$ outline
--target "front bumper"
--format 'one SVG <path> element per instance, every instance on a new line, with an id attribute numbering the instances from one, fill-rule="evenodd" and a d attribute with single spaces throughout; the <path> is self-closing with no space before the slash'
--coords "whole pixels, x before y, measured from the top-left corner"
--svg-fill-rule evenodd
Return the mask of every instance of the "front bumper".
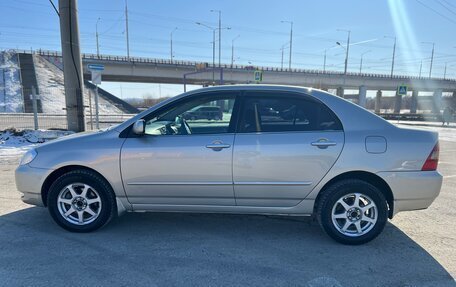
<path id="1" fill-rule="evenodd" d="M 377 174 L 385 180 L 390 187 L 392 191 L 394 199 L 394 206 L 393 215 L 401 211 L 408 211 L 428 208 L 439 194 L 440 193 L 443 177 L 438 171 L 418 171 L 414 172 L 402 171 L 400 172 L 381 172 Z"/>
<path id="2" fill-rule="evenodd" d="M 15 171 L 15 176 L 16 186 L 18 190 L 22 195 L 21 196 L 22 201 L 29 204 L 40 206 L 44 206 L 41 195 L 41 188 L 46 178 L 52 171 L 51 169 L 35 168 L 28 165 L 20 165 Z"/>

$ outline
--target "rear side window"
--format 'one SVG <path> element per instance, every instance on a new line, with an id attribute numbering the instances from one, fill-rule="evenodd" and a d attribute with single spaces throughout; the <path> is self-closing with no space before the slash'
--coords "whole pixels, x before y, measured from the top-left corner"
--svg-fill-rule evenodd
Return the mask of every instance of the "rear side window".
<path id="1" fill-rule="evenodd" d="M 240 132 L 269 132 L 312 131 L 321 131 L 342 130 L 342 126 L 339 120 L 331 110 L 323 104 L 313 99 L 301 95 L 291 96 L 287 93 L 281 94 L 275 93 L 273 94 L 269 92 L 265 93 L 257 92 L 246 97 L 244 101 L 242 116 L 240 123 Z"/>

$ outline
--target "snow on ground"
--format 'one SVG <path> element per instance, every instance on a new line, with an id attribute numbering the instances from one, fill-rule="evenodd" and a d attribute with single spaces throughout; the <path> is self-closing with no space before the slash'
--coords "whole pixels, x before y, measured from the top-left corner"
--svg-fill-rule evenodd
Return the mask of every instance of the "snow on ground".
<path id="1" fill-rule="evenodd" d="M 56 64 L 50 62 L 40 55 L 34 55 L 35 71 L 39 89 L 40 97 L 42 104 L 43 113 L 47 113 L 60 114 L 64 113 L 65 99 L 63 72 Z M 99 99 L 99 114 L 104 115 L 122 114 L 125 113 L 112 103 L 100 96 Z M 84 88 L 84 105 L 88 107 L 89 105 L 89 95 L 92 94 L 92 107 L 93 113 L 95 113 L 94 100 L 94 94 L 88 88 Z"/>
<path id="2" fill-rule="evenodd" d="M 13 130 L 7 130 L 0 133 L 0 164 L 13 160 L 17 160 L 17 158 L 30 149 L 37 145 L 62 136 L 68 135 L 74 133 L 70 131 L 48 130 L 25 130 L 20 132 Z"/>
<path id="3" fill-rule="evenodd" d="M 16 53 L 8 51 L 0 52 L 0 72 L 5 76 L 0 77 L 0 112 L 23 112 L 23 103 L 21 87 L 20 76 L 20 70 L 18 62 L 18 56 Z"/>

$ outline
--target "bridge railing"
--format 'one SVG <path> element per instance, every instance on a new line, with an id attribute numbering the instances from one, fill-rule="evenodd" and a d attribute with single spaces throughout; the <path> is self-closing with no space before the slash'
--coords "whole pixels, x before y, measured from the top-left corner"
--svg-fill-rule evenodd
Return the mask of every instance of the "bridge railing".
<path id="1" fill-rule="evenodd" d="M 201 61 L 192 61 L 174 60 L 144 57 L 131 57 L 111 55 L 99 55 L 91 53 L 82 53 L 82 58 L 92 60 L 115 61 L 120 61 L 136 63 L 161 64 L 194 67 L 201 63 Z M 248 70 L 260 70 L 270 72 L 276 72 L 299 73 L 333 76 L 344 75 L 344 72 L 338 71 L 326 71 L 315 69 L 284 68 L 265 66 L 239 65 L 222 64 L 221 67 L 225 69 Z M 434 80 L 456 82 L 456 78 L 428 77 L 422 77 L 406 75 L 394 75 L 374 73 L 367 73 L 347 72 L 347 76 L 352 77 L 381 78 L 399 80 L 423 80 L 421 81 Z M 12 49 L 11 51 L 15 51 L 19 53 L 35 53 L 44 56 L 48 56 L 61 57 L 61 52 L 56 51 L 37 49 L 39 50 L 16 50 Z M 218 67 L 218 65 L 213 66 L 211 63 L 205 63 L 209 68 Z"/>

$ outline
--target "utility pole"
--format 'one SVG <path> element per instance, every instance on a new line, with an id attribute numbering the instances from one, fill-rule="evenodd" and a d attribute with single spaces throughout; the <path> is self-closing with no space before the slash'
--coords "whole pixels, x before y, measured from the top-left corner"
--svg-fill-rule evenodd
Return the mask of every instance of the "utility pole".
<path id="1" fill-rule="evenodd" d="M 62 55 L 64 67 L 64 76 L 65 96 L 68 130 L 79 132 L 86 130 L 85 129 L 83 93 L 83 85 L 82 62 L 80 52 L 80 47 L 77 8 L 77 0 L 60 0 L 59 5 L 60 23 L 61 37 Z"/>
<path id="2" fill-rule="evenodd" d="M 429 78 L 431 78 L 432 70 L 434 56 L 434 52 L 435 44 L 434 42 L 433 45 L 431 57 L 430 69 L 429 74 Z"/>
<path id="3" fill-rule="evenodd" d="M 327 49 L 325 49 L 324 52 L 324 59 L 323 68 L 323 72 L 327 71 L 326 70 L 326 63 L 327 53 Z"/>
<path id="4" fill-rule="evenodd" d="M 231 59 L 231 67 L 233 67 L 234 61 L 234 41 L 240 37 L 240 35 L 237 35 L 236 37 L 232 39 L 232 44 Z"/>
<path id="5" fill-rule="evenodd" d="M 293 21 L 280 21 L 283 23 L 289 23 L 290 25 L 290 41 L 289 58 L 289 70 L 291 70 L 292 54 L 292 50 L 293 34 Z"/>
<path id="6" fill-rule="evenodd" d="M 283 70 L 284 55 L 284 50 L 286 45 L 282 45 L 281 50 L 281 70 Z"/>
<path id="7" fill-rule="evenodd" d="M 419 78 L 421 78 L 422 72 L 422 66 L 423 62 L 421 59 L 420 65 L 419 74 Z"/>
<path id="8" fill-rule="evenodd" d="M 345 48 L 346 53 L 345 62 L 344 72 L 345 76 L 347 74 L 348 58 L 349 54 L 350 40 L 350 36 L 351 32 L 350 30 L 338 29 L 337 30 L 337 31 L 341 31 L 349 33 L 348 34 L 347 40 L 347 44 L 346 48 L 342 46 L 340 42 L 336 42 L 336 44 L 344 48 Z"/>
<path id="9" fill-rule="evenodd" d="M 217 12 L 219 17 L 218 22 L 218 30 L 219 42 L 218 47 L 219 51 L 218 60 L 218 66 L 220 69 L 221 65 L 221 35 L 222 31 L 221 24 L 221 10 L 210 10 L 210 12 Z"/>
<path id="10" fill-rule="evenodd" d="M 99 37 L 98 28 L 98 24 L 101 19 L 102 18 L 98 18 L 96 24 L 96 41 L 97 55 L 98 59 L 100 55 L 99 54 Z"/>
<path id="11" fill-rule="evenodd" d="M 371 52 L 371 50 L 370 50 L 368 51 L 367 51 L 361 54 L 360 67 L 359 72 L 361 75 L 362 71 L 363 59 L 364 54 Z"/>
<path id="12" fill-rule="evenodd" d="M 125 11 L 126 27 L 126 35 L 127 51 L 127 59 L 130 60 L 130 52 L 129 41 L 129 37 L 128 20 L 128 11 L 127 0 L 125 0 Z"/>
<path id="13" fill-rule="evenodd" d="M 443 79 L 445 80 L 446 79 L 447 65 L 447 61 L 445 64 L 444 70 L 444 74 Z"/>
<path id="14" fill-rule="evenodd" d="M 393 37 L 385 36 L 383 37 L 386 38 L 394 39 L 393 51 L 392 56 L 391 73 L 391 79 L 393 76 L 394 69 L 395 57 L 396 45 L 397 41 L 397 37 Z"/>
<path id="15" fill-rule="evenodd" d="M 173 33 L 179 28 L 175 27 L 173 31 L 170 34 L 170 60 L 172 64 L 173 62 L 174 55 L 173 52 Z"/>
<path id="16" fill-rule="evenodd" d="M 215 44 L 216 46 L 215 39 L 215 31 L 217 30 L 213 29 L 213 42 L 212 40 L 213 48 L 213 57 L 212 72 L 213 84 L 215 81 L 215 69 L 214 71 L 215 67 Z"/>
<path id="17" fill-rule="evenodd" d="M 433 61 L 434 57 L 434 53 L 435 43 L 433 42 L 422 42 L 422 44 L 432 44 L 431 60 L 430 65 L 429 74 L 429 78 L 431 78 L 432 73 Z"/>

